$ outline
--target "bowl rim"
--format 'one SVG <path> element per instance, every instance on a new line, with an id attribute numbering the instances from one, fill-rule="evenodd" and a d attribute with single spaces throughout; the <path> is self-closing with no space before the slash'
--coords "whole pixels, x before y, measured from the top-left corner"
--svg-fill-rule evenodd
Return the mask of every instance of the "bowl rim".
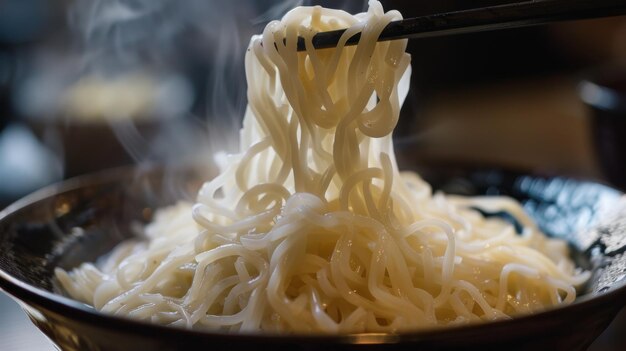
<path id="1" fill-rule="evenodd" d="M 100 326 L 105 325 L 109 328 L 117 331 L 137 333 L 147 337 L 156 335 L 183 336 L 196 339 L 236 339 L 238 343 L 256 343 L 260 342 L 281 343 L 297 343 L 308 342 L 324 344 L 389 344 L 413 340 L 425 341 L 444 340 L 455 334 L 472 335 L 485 330 L 504 328 L 509 329 L 516 324 L 529 322 L 535 319 L 551 318 L 565 311 L 573 312 L 585 305 L 599 305 L 608 301 L 618 301 L 622 305 L 615 309 L 615 314 L 626 305 L 626 279 L 621 280 L 607 290 L 594 295 L 588 294 L 580 295 L 570 304 L 550 307 L 536 313 L 519 315 L 509 319 L 475 322 L 467 324 L 429 327 L 423 329 L 400 331 L 394 333 L 378 332 L 336 334 L 320 333 L 291 333 L 287 334 L 267 332 L 234 333 L 166 326 L 103 313 L 86 304 L 62 295 L 51 292 L 26 283 L 0 268 L 0 292 L 4 292 L 17 302 L 21 307 L 36 305 L 61 316 L 70 315 L 75 316 L 74 320 Z M 117 182 L 124 175 L 141 171 L 145 175 L 163 168 L 152 165 L 141 170 L 135 166 L 124 166 L 75 177 L 46 186 L 14 202 L 0 212 L 0 223 L 28 207 L 53 196 L 79 189 L 86 185 L 95 186 Z"/>

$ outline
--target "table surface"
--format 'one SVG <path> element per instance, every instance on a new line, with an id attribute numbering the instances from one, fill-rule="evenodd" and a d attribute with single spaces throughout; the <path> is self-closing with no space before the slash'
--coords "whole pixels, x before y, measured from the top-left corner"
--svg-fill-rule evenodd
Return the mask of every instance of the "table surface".
<path id="1" fill-rule="evenodd" d="M 541 169 L 557 173 L 592 178 L 601 178 L 591 145 L 584 106 L 579 102 L 576 93 L 576 81 L 570 77 L 548 77 L 522 82 L 503 83 L 481 87 L 467 91 L 458 91 L 435 97 L 424 106 L 422 114 L 416 118 L 410 138 L 418 141 L 420 157 L 470 160 L 481 164 L 496 163 L 520 169 Z M 54 349 L 52 345 L 31 323 L 16 303 L 0 292 L 0 350 L 35 351 L 49 351 Z M 618 317 L 602 336 L 591 346 L 590 350 L 626 350 L 626 309 Z"/>
<path id="2" fill-rule="evenodd" d="M 39 332 L 20 308 L 10 297 L 0 292 L 0 350 L 23 351 L 51 351 L 55 349 L 43 333 Z"/>

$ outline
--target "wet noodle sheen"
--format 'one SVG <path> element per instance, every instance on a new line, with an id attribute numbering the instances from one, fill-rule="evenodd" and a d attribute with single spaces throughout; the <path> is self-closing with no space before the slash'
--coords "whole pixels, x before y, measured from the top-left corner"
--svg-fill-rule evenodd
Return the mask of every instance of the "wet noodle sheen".
<path id="1" fill-rule="evenodd" d="M 574 301 L 575 287 L 585 281 L 589 273 L 578 271 L 570 260 L 565 243 L 544 237 L 515 201 L 505 198 L 461 198 L 432 193 L 430 187 L 416 173 L 399 173 L 390 137 L 409 87 L 410 61 L 404 40 L 375 43 L 378 34 L 388 22 L 402 18 L 397 11 L 384 12 L 380 3 L 371 0 L 368 12 L 353 16 L 341 11 L 315 7 L 300 7 L 268 25 L 261 36 L 252 38 L 246 57 L 249 104 L 241 132 L 240 153 L 225 157 L 220 175 L 203 185 L 194 204 L 183 203 L 160 210 L 145 230 L 147 240 L 123 242 L 101 265 L 86 263 L 69 273 L 57 268 L 57 277 L 68 294 L 103 312 L 172 326 L 227 331 L 312 332 L 325 333 L 405 330 L 500 319 Z M 361 31 L 361 42 L 356 46 L 314 51 L 309 40 L 316 32 L 349 27 L 342 40 Z M 526 227 L 520 236 L 510 224 L 497 219 L 486 219 L 470 207 L 511 212 Z M 297 36 L 306 38 L 308 51 L 299 53 L 295 49 Z"/>

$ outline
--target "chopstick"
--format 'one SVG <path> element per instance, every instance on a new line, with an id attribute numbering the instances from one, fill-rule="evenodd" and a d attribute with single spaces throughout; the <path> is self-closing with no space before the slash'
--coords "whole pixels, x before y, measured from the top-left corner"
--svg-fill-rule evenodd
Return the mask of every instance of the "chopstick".
<path id="1" fill-rule="evenodd" d="M 616 16 L 626 14 L 626 0 L 535 0 L 452 12 L 429 15 L 390 22 L 383 30 L 377 41 L 383 41 L 410 38 L 418 38 L 475 32 L 529 26 L 561 21 Z M 337 45 L 345 29 L 318 33 L 312 37 L 313 47 L 317 49 L 331 48 Z M 348 39 L 345 45 L 356 45 L 360 38 L 360 33 Z M 299 36 L 297 46 L 299 51 L 306 51 L 304 39 Z"/>

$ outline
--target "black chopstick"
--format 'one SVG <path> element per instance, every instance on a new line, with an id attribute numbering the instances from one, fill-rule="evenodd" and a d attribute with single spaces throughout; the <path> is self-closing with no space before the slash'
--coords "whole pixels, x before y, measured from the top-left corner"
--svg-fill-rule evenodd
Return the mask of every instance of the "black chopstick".
<path id="1" fill-rule="evenodd" d="M 626 0 L 535 0 L 488 7 L 430 15 L 406 19 L 389 23 L 382 32 L 377 41 L 383 41 L 408 38 L 417 38 L 464 33 L 511 28 L 543 24 L 559 21 L 595 18 L 621 15 L 626 14 Z M 317 49 L 331 48 L 336 46 L 345 29 L 318 33 L 312 38 L 313 46 Z M 357 34 L 347 40 L 346 45 L 355 45 L 360 40 L 360 34 Z M 298 51 L 305 51 L 305 43 L 303 38 L 298 38 Z"/>

